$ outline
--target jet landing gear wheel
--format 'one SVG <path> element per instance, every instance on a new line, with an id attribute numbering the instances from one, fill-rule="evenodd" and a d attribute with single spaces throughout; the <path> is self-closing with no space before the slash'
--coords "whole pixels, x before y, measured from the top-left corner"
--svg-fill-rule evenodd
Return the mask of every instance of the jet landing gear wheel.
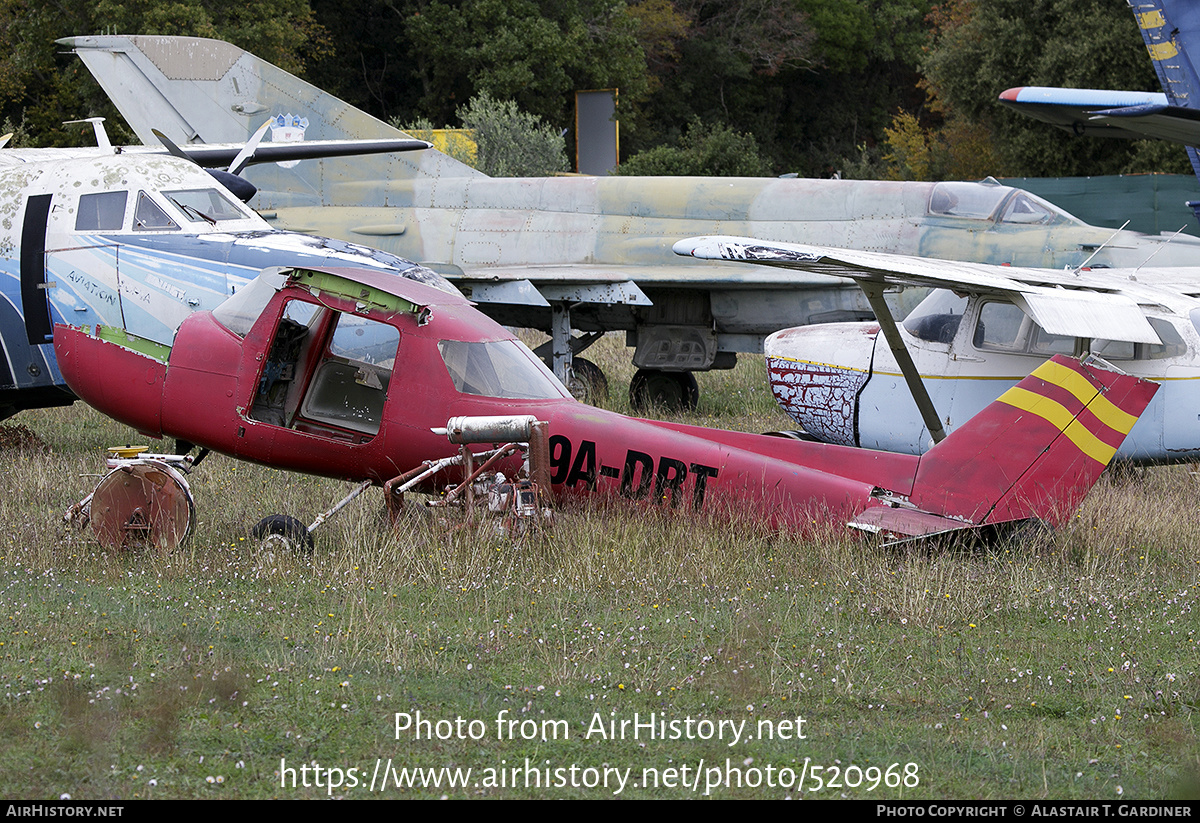
<path id="1" fill-rule="evenodd" d="M 603 371 L 591 361 L 580 357 L 573 357 L 572 362 L 573 377 L 568 381 L 567 387 L 574 398 L 586 403 L 593 404 L 607 399 L 609 392 L 607 379 Z"/>
<path id="2" fill-rule="evenodd" d="M 195 520 L 194 502 L 184 476 L 168 465 L 152 459 L 112 469 L 100 482 L 90 499 L 89 512 L 91 524 L 98 540 L 107 549 L 129 549 L 138 546 L 153 546 L 166 549 L 176 548 L 190 536 Z"/>
<path id="3" fill-rule="evenodd" d="M 693 411 L 698 403 L 699 387 L 693 372 L 669 372 L 657 370 L 639 369 L 634 376 L 630 384 L 630 406 L 637 411 L 647 411 L 655 408 L 672 411 Z"/>
<path id="4" fill-rule="evenodd" d="M 274 514 L 261 519 L 250 531 L 251 537 L 259 542 L 267 550 L 278 549 L 307 554 L 311 554 L 315 546 L 314 538 L 305 525 L 297 519 L 286 515 Z"/>

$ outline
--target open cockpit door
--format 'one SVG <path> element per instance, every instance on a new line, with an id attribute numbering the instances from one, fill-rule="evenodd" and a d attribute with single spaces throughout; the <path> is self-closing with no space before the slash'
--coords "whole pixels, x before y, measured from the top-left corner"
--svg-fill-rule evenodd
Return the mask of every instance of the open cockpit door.
<path id="1" fill-rule="evenodd" d="M 329 438 L 364 443 L 379 433 L 400 339 L 399 329 L 385 323 L 297 298 L 285 301 L 265 358 L 256 374 L 256 386 L 248 418 L 264 423 Z"/>
<path id="2" fill-rule="evenodd" d="M 259 375 L 250 418 L 319 435 L 362 442 L 378 433 L 399 343 L 399 332 L 395 327 L 361 316 L 338 311 L 301 300 L 288 300 Z"/>

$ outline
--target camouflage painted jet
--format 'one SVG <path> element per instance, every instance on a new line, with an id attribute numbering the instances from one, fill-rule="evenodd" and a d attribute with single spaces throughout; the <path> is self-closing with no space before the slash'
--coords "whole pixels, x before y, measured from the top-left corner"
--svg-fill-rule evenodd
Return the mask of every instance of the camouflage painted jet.
<path id="1" fill-rule="evenodd" d="M 693 406 L 699 394 L 693 372 L 732 367 L 739 352 L 761 352 L 764 338 L 776 329 L 804 324 L 869 318 L 873 312 L 859 290 L 846 280 L 792 271 L 752 271 L 731 263 L 706 264 L 672 255 L 671 246 L 679 238 L 701 234 L 742 234 L 768 239 L 951 259 L 1042 267 L 1077 266 L 1094 254 L 1093 266 L 1137 266 L 1153 254 L 1156 266 L 1200 263 L 1200 240 L 1181 237 L 1164 246 L 1164 238 L 1092 227 L 1027 192 L 994 183 L 935 183 L 748 178 L 691 178 L 575 177 L 493 179 L 432 149 L 403 156 L 311 161 L 290 168 L 257 166 L 245 175 L 260 189 L 253 205 L 275 226 L 369 244 L 423 264 L 449 278 L 486 313 L 503 324 L 542 329 L 552 338 L 539 352 L 578 395 L 604 383 L 601 372 L 578 355 L 605 331 L 624 330 L 638 370 L 630 390 L 636 406 L 648 400 Z M 61 40 L 80 56 L 144 143 L 157 143 L 156 129 L 178 144 L 243 142 L 265 118 L 274 117 L 279 129 L 272 139 L 405 137 L 403 133 L 234 46 L 214 40 L 144 36 L 94 36 Z"/>

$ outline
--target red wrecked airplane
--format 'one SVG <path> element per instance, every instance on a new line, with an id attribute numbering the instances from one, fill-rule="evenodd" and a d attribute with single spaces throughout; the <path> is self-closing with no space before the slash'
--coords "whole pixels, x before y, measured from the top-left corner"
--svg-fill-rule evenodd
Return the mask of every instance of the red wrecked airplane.
<path id="1" fill-rule="evenodd" d="M 828 521 L 904 539 L 1036 520 L 1059 523 L 1075 509 L 1151 399 L 1157 385 L 1115 371 L 1102 361 L 1054 357 L 921 457 L 631 418 L 578 403 L 520 341 L 461 297 L 383 272 L 329 268 L 267 270 L 213 311 L 194 313 L 182 322 L 170 348 L 111 327 L 55 327 L 54 348 L 69 387 L 92 407 L 152 437 L 166 437 L 278 468 L 383 485 L 385 489 L 434 491 L 471 470 L 452 463 L 454 433 L 500 415 L 548 422 L 549 439 L 541 483 L 556 499 L 596 494 L 699 512 L 721 512 L 723 507 L 753 513 L 777 528 L 799 530 Z M 133 510 L 118 512 L 115 529 L 135 530 L 155 525 L 154 507 L 169 508 L 151 488 Z M 510 478 L 519 473 L 519 453 L 496 463 Z M 518 439 L 497 433 L 476 440 Z"/>

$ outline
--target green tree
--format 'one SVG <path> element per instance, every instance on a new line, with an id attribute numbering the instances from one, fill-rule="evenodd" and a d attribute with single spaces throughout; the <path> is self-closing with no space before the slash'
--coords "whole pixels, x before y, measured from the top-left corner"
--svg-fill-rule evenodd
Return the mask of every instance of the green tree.
<path id="1" fill-rule="evenodd" d="M 614 173 L 621 175 L 634 176 L 769 176 L 771 171 L 769 162 L 761 156 L 753 134 L 739 133 L 721 123 L 705 126 L 695 118 L 676 146 L 659 146 L 634 155 L 620 165 Z"/>
<path id="2" fill-rule="evenodd" d="M 902 107 L 915 108 L 923 97 L 916 89 L 918 56 L 925 36 L 928 0 L 750 0 L 742 4 L 708 0 L 674 0 L 677 11 L 692 22 L 678 46 L 679 60 L 657 67 L 658 88 L 642 108 L 637 131 L 629 140 L 622 132 L 622 148 L 632 153 L 677 141 L 693 117 L 707 123 L 722 122 L 755 135 L 761 152 L 775 169 L 825 177 L 840 166 L 842 158 L 857 154 L 857 147 L 880 144 L 893 112 Z"/>
<path id="3" fill-rule="evenodd" d="M 1158 90 L 1157 81 L 1128 5 L 1112 0 L 950 0 L 937 12 L 930 50 L 922 64 L 931 91 L 949 123 L 956 118 L 987 128 L 1001 167 L 994 172 L 1008 175 L 1057 176 L 1167 170 L 1139 167 L 1145 159 L 1163 155 L 1134 142 L 1076 137 L 1003 108 L 996 99 L 1007 88 L 1026 85 Z M 1187 170 L 1186 154 L 1178 148 L 1173 170 Z"/>
<path id="4" fill-rule="evenodd" d="M 397 10 L 405 12 L 405 48 L 421 93 L 415 114 L 440 123 L 450 119 L 456 108 L 478 93 L 509 101 L 555 125 L 572 123 L 575 90 L 619 87 L 623 99 L 640 100 L 648 87 L 644 54 L 636 36 L 638 24 L 621 0 L 539 0 L 464 0 L 460 2 L 409 0 Z"/>
<path id="5" fill-rule="evenodd" d="M 61 0 L 52 4 L 29 0 L 0 0 L 0 115 L 24 127 L 33 146 L 91 144 L 90 129 L 62 126 L 63 121 L 98 115 L 108 118 L 108 131 L 114 142 L 133 142 L 133 137 L 82 63 L 55 43 L 58 38 L 104 31 L 137 34 L 169 34 L 211 37 L 228 40 L 290 70 L 299 70 L 303 64 L 299 56 L 320 51 L 325 45 L 306 0 L 267 0 L 253 5 L 217 4 L 201 0 L 175 0 L 166 3 L 149 0 Z"/>

